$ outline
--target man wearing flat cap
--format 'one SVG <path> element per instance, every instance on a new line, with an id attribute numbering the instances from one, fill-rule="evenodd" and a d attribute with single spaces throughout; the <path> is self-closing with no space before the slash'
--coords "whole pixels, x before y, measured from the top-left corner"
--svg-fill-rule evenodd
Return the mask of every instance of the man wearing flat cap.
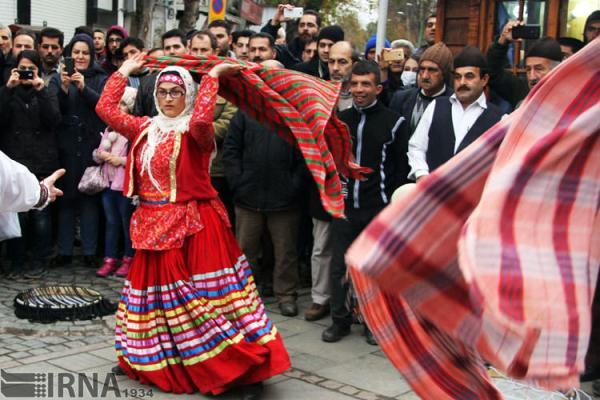
<path id="1" fill-rule="evenodd" d="M 546 75 L 562 61 L 563 56 L 559 42 L 551 37 L 541 38 L 531 46 L 525 56 L 526 79 L 520 78 L 506 71 L 509 65 L 507 57 L 509 46 L 512 41 L 512 29 L 522 23 L 518 21 L 508 21 L 497 41 L 494 41 L 488 50 L 487 56 L 490 78 L 489 85 L 497 94 L 509 102 L 513 108 L 516 108 L 534 86 Z"/>
<path id="2" fill-rule="evenodd" d="M 441 42 L 431 46 L 424 51 L 419 61 L 419 71 L 417 77 L 417 87 L 405 90 L 395 92 L 389 104 L 389 108 L 399 113 L 404 117 L 408 124 L 407 128 L 410 136 L 413 134 L 427 106 L 436 98 L 442 96 L 450 96 L 453 92 L 451 87 L 445 83 L 450 81 L 450 77 L 452 70 L 452 65 L 453 57 L 451 52 L 445 44 Z"/>
<path id="3" fill-rule="evenodd" d="M 332 46 L 336 43 L 344 40 L 344 31 L 340 26 L 332 25 L 321 29 L 317 38 L 317 54 L 309 61 L 296 64 L 292 69 L 326 80 L 330 80 L 328 67 L 329 53 Z"/>
<path id="4" fill-rule="evenodd" d="M 454 94 L 436 98 L 426 109 L 409 143 L 408 152 L 408 157 L 411 170 L 408 177 L 412 180 L 419 180 L 447 161 L 475 140 L 496 123 L 500 120 L 502 113 L 499 108 L 487 101 L 484 93 L 484 89 L 488 82 L 487 63 L 483 54 L 475 47 L 468 46 L 455 57 L 453 77 Z"/>

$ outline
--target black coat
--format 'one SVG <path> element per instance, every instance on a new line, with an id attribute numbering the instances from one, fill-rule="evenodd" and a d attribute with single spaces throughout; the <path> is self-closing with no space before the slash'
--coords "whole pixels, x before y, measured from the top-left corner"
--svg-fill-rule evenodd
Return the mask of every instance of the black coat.
<path id="1" fill-rule="evenodd" d="M 80 193 L 77 188 L 79 182 L 86 168 L 95 164 L 92 158 L 92 153 L 99 145 L 102 133 L 106 127 L 105 123 L 95 114 L 95 108 L 108 77 L 101 68 L 95 65 L 84 72 L 85 80 L 85 88 L 81 92 L 71 83 L 67 94 L 61 89 L 60 76 L 56 75 L 51 79 L 49 89 L 57 92 L 62 116 L 62 122 L 57 131 L 60 164 L 67 171 L 64 177 L 57 182 L 64 193 L 64 200 L 71 200 L 77 197 Z"/>
<path id="2" fill-rule="evenodd" d="M 298 150 L 294 148 L 286 141 L 255 120 L 243 113 L 238 111 L 230 122 L 229 131 L 223 145 L 223 161 L 226 177 L 232 191 L 234 203 L 241 207 L 258 211 L 279 211 L 297 207 L 304 181 L 305 172 L 303 160 Z"/>
<path id="3" fill-rule="evenodd" d="M 306 62 L 299 63 L 293 66 L 292 69 L 301 72 L 308 74 L 312 76 L 326 80 L 330 80 L 328 65 L 321 62 L 317 55 L 310 60 Z M 321 67 L 322 77 L 319 71 L 319 65 Z"/>
<path id="4" fill-rule="evenodd" d="M 401 114 L 405 119 L 407 126 L 409 126 L 420 89 L 417 87 L 408 89 L 395 91 L 389 103 L 389 108 Z M 439 96 L 450 96 L 454 93 L 452 88 L 448 85 L 446 85 L 446 90 Z M 410 135 L 414 132 L 408 128 Z"/>
<path id="5" fill-rule="evenodd" d="M 49 175 L 59 167 L 58 156 L 58 148 L 56 140 L 55 129 L 60 123 L 61 117 L 58 101 L 56 94 L 44 87 L 40 92 L 31 87 L 19 85 L 11 90 L 5 86 L 0 87 L 0 120 L 2 124 L 0 131 L 0 149 L 6 153 L 12 159 L 24 165 L 39 178 L 43 178 Z"/>
<path id="6" fill-rule="evenodd" d="M 357 161 L 361 166 L 370 168 L 372 172 L 362 182 L 350 178 L 347 183 L 346 209 L 380 209 L 389 203 L 393 191 L 400 186 L 408 182 L 407 176 L 410 170 L 407 157 L 408 143 L 407 125 L 405 120 L 397 113 L 386 107 L 379 101 L 372 106 L 359 111 L 354 107 L 342 111 L 339 115 L 340 120 L 347 124 L 351 133 L 353 150 Z"/>
<path id="7" fill-rule="evenodd" d="M 140 85 L 138 89 L 132 114 L 138 116 L 146 116 L 153 117 L 159 114 L 158 113 L 154 100 L 154 89 L 158 73 L 153 73 L 142 77 L 140 80 Z"/>

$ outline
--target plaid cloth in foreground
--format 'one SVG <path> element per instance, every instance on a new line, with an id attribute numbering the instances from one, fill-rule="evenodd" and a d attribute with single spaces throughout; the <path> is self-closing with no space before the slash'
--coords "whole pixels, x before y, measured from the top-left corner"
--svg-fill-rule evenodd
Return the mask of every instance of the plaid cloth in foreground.
<path id="1" fill-rule="evenodd" d="M 248 63 L 230 58 L 213 57 L 201 58 L 186 55 L 181 57 L 147 57 L 147 67 L 161 69 L 170 65 L 176 65 L 201 74 L 207 73 L 213 66 L 223 62 L 242 64 L 248 67 L 238 77 L 221 77 L 219 94 L 260 122 L 268 124 L 275 132 L 293 145 L 297 144 L 317 185 L 324 208 L 335 217 L 342 217 L 344 210 L 344 205 L 338 173 L 359 179 L 370 169 L 360 167 L 354 161 L 351 148 L 351 140 L 347 126 L 338 119 L 334 112 L 340 92 L 340 84 L 326 81 L 301 73 L 285 69 L 267 68 L 259 64 Z"/>
<path id="2" fill-rule="evenodd" d="M 347 261 L 365 319 L 388 357 L 420 396 L 426 399 L 502 399 L 481 364 L 486 360 L 509 375 L 551 389 L 577 388 L 589 339 L 591 306 L 600 259 L 600 40 L 596 40 L 548 75 L 530 94 L 521 108 L 500 122 L 470 146 L 417 185 L 413 193 L 386 208 L 357 239 L 347 253 Z"/>

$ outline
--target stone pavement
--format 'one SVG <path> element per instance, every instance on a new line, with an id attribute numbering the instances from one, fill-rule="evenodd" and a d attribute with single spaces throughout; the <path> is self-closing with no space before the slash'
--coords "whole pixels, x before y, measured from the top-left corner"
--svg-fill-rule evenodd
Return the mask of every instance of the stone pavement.
<path id="1" fill-rule="evenodd" d="M 6 372 L 53 373 L 53 381 L 61 373 L 82 373 L 98 382 L 99 393 L 84 389 L 79 395 L 76 384 L 74 394 L 64 390 L 60 393 L 55 384 L 52 394 L 38 398 L 110 399 L 126 397 L 160 399 L 185 398 L 231 400 L 239 398 L 238 391 L 218 396 L 206 397 L 198 394 L 177 396 L 154 389 L 150 397 L 149 388 L 125 377 L 116 377 L 116 382 L 106 380 L 111 367 L 116 364 L 113 340 L 114 316 L 89 321 L 61 322 L 41 324 L 18 319 L 14 316 L 13 299 L 18 292 L 27 288 L 60 283 L 67 283 L 96 289 L 113 301 L 117 301 L 122 283 L 121 279 L 111 277 L 107 279 L 95 278 L 93 270 L 78 266 L 68 269 L 55 269 L 41 281 L 15 282 L 0 278 L 0 366 Z M 279 329 L 292 359 L 292 370 L 267 381 L 263 400 L 283 399 L 288 400 L 350 400 L 354 399 L 371 400 L 409 400 L 418 398 L 377 347 L 366 344 L 358 326 L 353 326 L 353 334 L 334 344 L 327 344 L 320 340 L 321 331 L 331 323 L 329 319 L 310 323 L 302 319 L 303 312 L 310 304 L 309 291 L 304 288 L 299 299 L 300 316 L 292 318 L 281 316 L 273 298 L 265 301 L 270 317 Z M 510 380 L 498 379 L 498 386 L 513 399 L 544 399 L 557 398 L 548 393 L 516 388 Z M 102 387 L 107 391 L 102 396 Z M 116 384 L 118 393 L 114 389 Z"/>

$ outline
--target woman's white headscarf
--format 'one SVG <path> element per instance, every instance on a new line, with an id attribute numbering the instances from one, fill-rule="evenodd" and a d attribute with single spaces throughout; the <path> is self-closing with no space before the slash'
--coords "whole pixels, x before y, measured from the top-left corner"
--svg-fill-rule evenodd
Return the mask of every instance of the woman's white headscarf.
<path id="1" fill-rule="evenodd" d="M 183 134 L 189 130 L 189 124 L 192 114 L 196 96 L 197 86 L 190 74 L 186 69 L 174 66 L 169 66 L 161 71 L 157 77 L 153 93 L 155 105 L 158 111 L 158 115 L 150 119 L 147 126 L 148 130 L 147 136 L 147 140 L 141 150 L 142 164 L 141 174 L 146 171 L 154 187 L 158 190 L 162 190 L 159 183 L 153 176 L 150 163 L 158 146 L 167 139 L 172 131 L 176 134 Z M 176 117 L 169 117 L 165 116 L 159 106 L 157 95 L 156 95 L 161 76 L 166 73 L 172 73 L 175 72 L 183 79 L 185 87 L 185 109 Z"/>

